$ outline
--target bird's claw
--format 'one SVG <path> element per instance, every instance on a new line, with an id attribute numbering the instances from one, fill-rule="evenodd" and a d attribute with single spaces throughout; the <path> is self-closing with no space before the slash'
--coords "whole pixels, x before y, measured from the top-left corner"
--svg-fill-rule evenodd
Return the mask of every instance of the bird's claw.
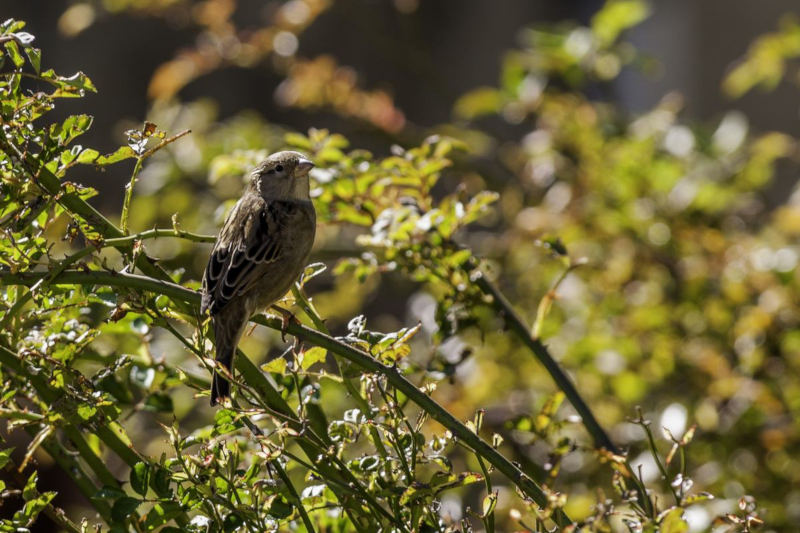
<path id="1" fill-rule="evenodd" d="M 299 325 L 300 323 L 295 314 L 288 310 L 277 305 L 273 305 L 272 308 L 279 312 L 282 316 L 281 320 L 282 324 L 281 329 L 281 338 L 284 343 L 287 342 L 285 338 L 289 324 L 293 322 Z"/>

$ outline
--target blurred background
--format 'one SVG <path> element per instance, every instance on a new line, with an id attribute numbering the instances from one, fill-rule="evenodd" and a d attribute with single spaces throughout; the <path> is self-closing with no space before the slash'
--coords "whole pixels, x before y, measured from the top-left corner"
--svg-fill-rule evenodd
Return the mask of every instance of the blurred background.
<path id="1" fill-rule="evenodd" d="M 78 142 L 107 153 L 126 143 L 126 131 L 149 119 L 171 134 L 190 127 L 193 133 L 147 161 L 137 188 L 130 220 L 133 230 L 168 225 L 176 212 L 183 229 L 212 234 L 241 190 L 241 172 L 260 155 L 283 146 L 285 132 L 324 129 L 344 135 L 356 147 L 386 158 L 393 146 L 414 147 L 434 132 L 459 138 L 469 148 L 443 176 L 433 194 L 500 192 L 494 213 L 458 236 L 491 264 L 499 283 L 529 322 L 564 265 L 535 243 L 558 236 L 574 258 L 588 258 L 589 266 L 567 275 L 542 332 L 555 356 L 566 366 L 603 424 L 619 443 L 641 453 L 641 434 L 628 422 L 638 404 L 649 418 L 679 435 L 695 422 L 699 428 L 691 459 L 695 486 L 719 494 L 718 500 L 691 508 L 691 531 L 708 531 L 713 515 L 730 510 L 744 493 L 755 496 L 773 529 L 789 531 L 800 519 L 800 307 L 797 271 L 800 229 L 796 137 L 800 132 L 796 59 L 800 54 L 799 9 L 793 0 L 536 1 L 212 0 L 113 0 L 37 2 L 6 0 L 4 16 L 25 20 L 43 54 L 43 65 L 66 75 L 82 69 L 93 81 L 99 93 L 61 103 L 55 114 L 92 113 L 95 124 Z M 502 334 L 499 320 L 473 316 L 481 328 L 438 339 L 437 291 L 394 272 L 365 277 L 326 275 L 314 280 L 309 291 L 334 332 L 341 333 L 352 315 L 363 312 L 377 330 L 390 331 L 422 321 L 433 359 L 450 373 L 436 398 L 463 420 L 480 407 L 488 408 L 487 423 L 507 433 L 516 460 L 548 461 L 548 446 L 508 424 L 541 408 L 555 389 L 538 363 Z M 588 449 L 578 449 L 565 461 L 558 487 L 570 494 L 569 513 L 580 518 L 590 515 L 596 486 L 609 480 Z M 118 214 L 132 163 L 102 170 L 85 165 L 70 178 L 101 191 L 93 202 L 106 213 Z M 365 231 L 323 218 L 314 258 L 334 267 L 342 257 L 359 255 L 354 236 Z M 147 251 L 181 273 L 183 283 L 195 283 L 206 263 L 207 248 L 156 240 Z M 193 402 L 192 391 L 175 389 L 175 415 L 190 428 L 208 422 L 210 410 Z M 242 343 L 246 353 L 262 359 L 280 344 L 278 336 L 260 329 Z M 157 441 L 160 430 L 145 415 L 131 418 L 129 433 Z M 154 332 L 150 350 L 178 360 L 181 348 Z M 462 500 L 447 500 L 443 512 L 463 516 Z M 651 481 L 658 474 L 643 453 L 641 461 Z M 773 35 L 759 49 L 750 47 L 763 34 Z M 597 13 L 607 5 L 620 7 L 598 20 Z M 509 500 L 502 495 L 498 508 L 508 512 Z M 104 349 L 124 350 L 122 340 Z"/>
<path id="2" fill-rule="evenodd" d="M 25 20 L 52 63 L 64 72 L 82 70 L 94 81 L 100 92 L 75 103 L 75 110 L 62 106 L 64 115 L 85 106 L 94 110 L 95 124 L 85 142 L 110 152 L 124 141 L 123 131 L 145 119 L 154 99 L 176 96 L 185 101 L 213 99 L 220 120 L 246 110 L 254 110 L 270 121 L 302 132 L 311 127 L 330 128 L 371 147 L 385 149 L 392 137 L 376 140 L 373 132 L 332 113 L 306 113 L 282 104 L 276 93 L 283 77 L 270 63 L 282 63 L 284 56 L 250 58 L 243 63 L 236 57 L 203 68 L 175 93 L 154 86 L 153 77 L 159 67 L 192 47 L 207 45 L 214 28 L 213 17 L 227 17 L 245 35 L 271 23 L 286 3 L 265 1 L 210 2 L 109 0 L 102 2 L 52 1 L 45 6 L 23 0 L 6 0 L 6 16 Z M 406 119 L 392 132 L 408 139 L 403 127 L 416 131 L 452 120 L 453 103 L 465 92 L 476 87 L 496 84 L 505 52 L 519 45 L 522 28 L 568 20 L 586 23 L 603 4 L 601 0 L 546 1 L 507 0 L 500 6 L 478 0 L 427 2 L 416 0 L 372 1 L 344 0 L 309 4 L 326 6 L 317 16 L 297 7 L 303 37 L 286 45 L 285 57 L 314 58 L 324 54 L 353 69 L 363 87 L 386 91 Z M 755 3 L 745 0 L 653 1 L 651 15 L 629 32 L 626 39 L 655 62 L 647 72 L 625 71 L 602 94 L 591 95 L 611 100 L 631 112 L 644 112 L 673 90 L 684 96 L 686 115 L 698 120 L 715 119 L 732 108 L 743 111 L 756 129 L 797 132 L 799 110 L 796 87 L 784 83 L 769 93 L 753 91 L 734 101 L 721 90 L 723 77 L 756 37 L 775 28 L 782 15 L 798 11 L 792 0 Z M 126 175 L 92 180 L 89 184 L 117 192 Z M 779 198 L 792 183 L 789 175 L 775 184 Z M 200 14 L 204 4 L 220 13 Z M 118 198 L 103 194 L 110 208 Z"/>

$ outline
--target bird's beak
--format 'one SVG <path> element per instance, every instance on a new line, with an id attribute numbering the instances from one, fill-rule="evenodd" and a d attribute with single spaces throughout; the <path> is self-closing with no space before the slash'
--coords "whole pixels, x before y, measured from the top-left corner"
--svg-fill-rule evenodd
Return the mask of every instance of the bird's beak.
<path id="1" fill-rule="evenodd" d="M 300 157 L 295 168 L 294 175 L 297 178 L 306 176 L 311 169 L 315 166 L 313 162 L 308 159 Z"/>

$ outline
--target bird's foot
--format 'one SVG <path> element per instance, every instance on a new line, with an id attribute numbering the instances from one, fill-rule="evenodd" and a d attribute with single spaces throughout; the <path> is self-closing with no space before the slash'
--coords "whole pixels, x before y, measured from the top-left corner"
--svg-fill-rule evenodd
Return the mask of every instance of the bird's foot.
<path id="1" fill-rule="evenodd" d="M 288 310 L 284 308 L 277 305 L 272 305 L 272 309 L 276 310 L 277 312 L 281 314 L 282 318 L 281 337 L 283 342 L 286 342 L 285 336 L 290 323 L 293 322 L 299 325 L 300 323 L 295 314 Z"/>

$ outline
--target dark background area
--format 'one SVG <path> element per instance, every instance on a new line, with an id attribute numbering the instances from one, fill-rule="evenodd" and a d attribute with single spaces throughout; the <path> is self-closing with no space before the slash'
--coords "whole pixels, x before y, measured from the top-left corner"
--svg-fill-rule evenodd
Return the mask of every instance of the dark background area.
<path id="1" fill-rule="evenodd" d="M 568 19 L 586 23 L 602 4 L 599 0 L 577 0 L 569 2 L 512 0 L 496 3 L 477 0 L 421 2 L 411 14 L 399 11 L 392 1 L 339 0 L 302 34 L 298 57 L 332 54 L 343 65 L 353 66 L 363 87 L 389 89 L 410 122 L 423 128 L 450 120 L 453 101 L 470 88 L 496 84 L 504 52 L 516 46 L 521 28 Z M 719 118 L 726 110 L 741 109 L 751 120 L 755 130 L 778 130 L 797 135 L 799 107 L 794 88 L 789 83 L 768 94 L 754 90 L 734 102 L 724 96 L 719 84 L 732 62 L 743 54 L 754 38 L 775 28 L 781 16 L 797 8 L 792 0 L 757 3 L 746 0 L 672 0 L 653 2 L 651 16 L 631 32 L 629 40 L 661 65 L 653 75 L 625 72 L 609 95 L 635 114 L 653 107 L 667 92 L 676 91 L 684 96 L 687 114 L 703 120 Z M 86 71 L 100 92 L 62 106 L 58 112 L 66 114 L 96 109 L 93 128 L 83 139 L 86 144 L 111 151 L 124 141 L 122 130 L 145 119 L 148 108 L 147 87 L 154 69 L 193 41 L 197 30 L 179 19 L 104 14 L 85 31 L 70 39 L 60 34 L 56 23 L 71 1 L 38 2 L 6 0 L 4 17 L 24 19 L 45 54 L 45 65 L 57 65 L 61 72 Z M 281 78 L 268 68 L 248 69 L 225 67 L 191 83 L 178 95 L 184 101 L 211 96 L 218 102 L 221 120 L 247 108 L 256 110 L 272 121 L 300 131 L 317 126 L 341 131 L 356 142 L 375 144 L 374 132 L 360 135 L 351 123 L 330 114 L 310 114 L 277 106 L 273 94 Z M 237 12 L 238 23 L 264 23 L 277 3 L 244 1 Z M 87 176 L 86 184 L 102 189 L 118 189 L 123 176 Z M 771 196 L 780 197 L 794 182 L 789 175 L 775 182 Z M 102 194 L 110 207 L 119 204 L 114 194 Z M 498 121 L 499 133 L 510 126 Z"/>

